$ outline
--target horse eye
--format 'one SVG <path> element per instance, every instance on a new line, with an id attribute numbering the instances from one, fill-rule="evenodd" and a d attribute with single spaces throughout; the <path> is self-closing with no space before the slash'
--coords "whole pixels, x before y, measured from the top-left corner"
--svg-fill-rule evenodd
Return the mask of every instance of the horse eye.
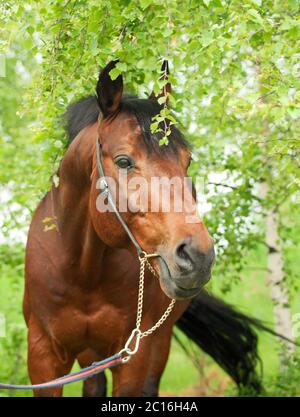
<path id="1" fill-rule="evenodd" d="M 133 165 L 131 159 L 125 156 L 119 156 L 115 161 L 115 163 L 119 168 L 124 169 L 128 169 L 132 167 Z"/>

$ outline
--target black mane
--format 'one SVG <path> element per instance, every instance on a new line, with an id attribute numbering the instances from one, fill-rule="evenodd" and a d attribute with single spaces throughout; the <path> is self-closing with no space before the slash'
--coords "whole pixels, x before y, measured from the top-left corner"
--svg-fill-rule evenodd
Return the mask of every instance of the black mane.
<path id="1" fill-rule="evenodd" d="M 182 133 L 173 124 L 171 127 L 171 132 L 168 145 L 159 146 L 159 141 L 162 137 L 162 133 L 151 133 L 150 127 L 152 122 L 152 118 L 161 111 L 161 107 L 155 100 L 145 99 L 140 99 L 134 96 L 123 96 L 121 104 L 121 110 L 135 116 L 143 132 L 143 139 L 149 151 L 155 151 L 161 153 L 177 153 L 178 149 L 184 147 L 188 147 L 187 142 Z M 69 105 L 65 114 L 67 135 L 69 144 L 73 140 L 82 129 L 96 122 L 100 112 L 96 96 L 92 95 L 80 99 L 76 102 Z"/>

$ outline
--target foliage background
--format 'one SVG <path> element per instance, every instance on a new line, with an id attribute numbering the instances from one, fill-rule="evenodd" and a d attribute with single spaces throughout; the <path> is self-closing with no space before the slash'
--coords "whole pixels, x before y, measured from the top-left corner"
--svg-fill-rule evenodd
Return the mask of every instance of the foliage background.
<path id="1" fill-rule="evenodd" d="M 60 116 L 71 101 L 94 91 L 99 68 L 111 59 L 120 58 L 120 64 L 112 76 L 123 73 L 128 91 L 144 96 L 161 88 L 159 78 L 162 59 L 169 58 L 173 91 L 170 97 L 175 116 L 194 147 L 194 161 L 191 168 L 191 175 L 204 177 L 206 186 L 205 219 L 217 244 L 218 258 L 211 289 L 243 310 L 270 323 L 274 320 L 270 292 L 266 282 L 268 252 L 264 237 L 266 212 L 272 208 L 279 213 L 279 231 L 282 244 L 285 274 L 284 283 L 288 291 L 292 313 L 300 312 L 298 263 L 300 242 L 299 197 L 299 134 L 300 100 L 299 83 L 300 61 L 299 37 L 300 33 L 299 4 L 296 0 L 271 1 L 265 0 L 165 0 L 97 0 L 1 1 L 0 54 L 5 64 L 6 75 L 0 78 L 0 220 L 1 224 L 0 269 L 0 311 L 6 316 L 7 338 L 0 338 L 0 357 L 8 359 L 0 362 L 0 380 L 14 382 L 27 382 L 25 329 L 21 314 L 24 239 L 32 212 L 41 197 L 49 189 L 49 180 L 65 150 L 66 142 Z M 223 394 L 231 386 L 224 374 L 207 357 L 198 355 L 205 371 L 200 376 L 175 345 L 162 386 L 163 392 L 178 393 L 190 389 L 202 394 Z M 270 392 L 279 395 L 299 395 L 299 375 L 288 368 L 282 372 L 279 368 L 277 340 L 261 336 L 261 353 Z M 260 195 L 262 182 L 268 182 L 267 196 Z M 174 366 L 179 362 L 183 364 L 178 373 L 178 379 L 174 378 Z M 75 386 L 68 394 L 77 395 L 80 390 Z"/>

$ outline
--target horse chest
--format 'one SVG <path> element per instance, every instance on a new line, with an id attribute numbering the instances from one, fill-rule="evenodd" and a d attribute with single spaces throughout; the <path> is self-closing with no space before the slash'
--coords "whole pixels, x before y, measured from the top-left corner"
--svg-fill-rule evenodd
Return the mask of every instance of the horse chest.
<path id="1" fill-rule="evenodd" d="M 84 303 L 80 306 L 75 307 L 70 305 L 65 307 L 59 311 L 55 318 L 51 323 L 51 331 L 60 342 L 62 344 L 76 350 L 81 350 L 90 347 L 97 350 L 104 346 L 112 345 L 118 342 L 128 330 L 128 325 L 134 327 L 135 311 L 127 317 L 124 312 L 108 303 L 102 304 L 100 300 L 94 303 L 91 297 L 89 302 Z"/>

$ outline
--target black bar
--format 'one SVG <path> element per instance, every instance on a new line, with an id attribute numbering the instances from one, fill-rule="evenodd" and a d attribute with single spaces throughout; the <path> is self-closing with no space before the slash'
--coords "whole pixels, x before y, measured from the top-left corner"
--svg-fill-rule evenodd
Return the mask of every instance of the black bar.
<path id="1" fill-rule="evenodd" d="M 209 416 L 216 412 L 221 413 L 219 416 L 223 416 L 228 412 L 229 415 L 242 415 L 246 412 L 253 412 L 255 416 L 264 407 L 268 407 L 268 415 L 273 410 L 285 412 L 290 407 L 300 407 L 300 397 L 283 398 L 261 397 L 256 398 L 244 397 L 228 397 L 224 398 L 208 397 L 192 397 L 130 398 L 32 398 L 13 397 L 15 398 L 0 397 L 0 411 L 8 410 L 10 416 L 21 410 L 21 415 L 25 415 L 27 411 L 31 417 L 36 416 L 40 416 L 45 413 L 56 416 L 66 412 L 66 415 L 92 417 L 109 415 L 113 413 L 131 415 L 138 415 L 162 414 L 171 415 L 175 414 L 186 415 L 203 415 L 207 411 Z"/>

